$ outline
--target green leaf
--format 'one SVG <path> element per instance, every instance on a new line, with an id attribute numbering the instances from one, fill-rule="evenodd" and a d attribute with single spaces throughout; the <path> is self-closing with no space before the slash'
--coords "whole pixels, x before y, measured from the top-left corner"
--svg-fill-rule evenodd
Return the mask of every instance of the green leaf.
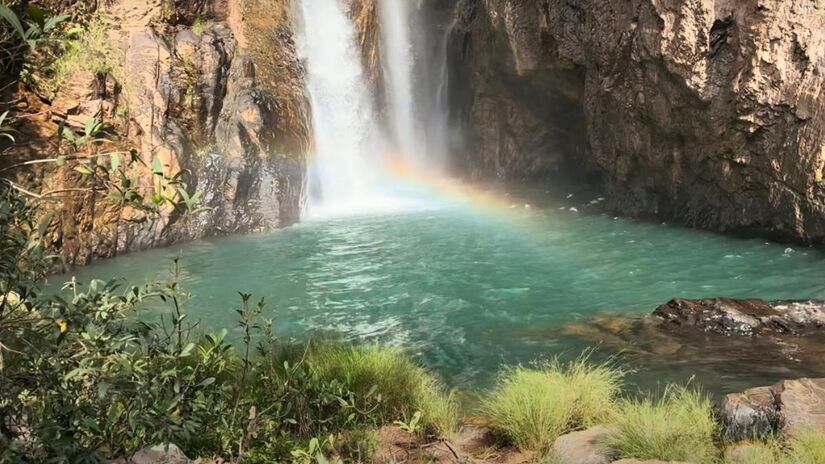
<path id="1" fill-rule="evenodd" d="M 61 156 L 63 155 L 59 156 L 58 157 L 56 162 L 57 166 L 62 166 L 65 164 L 66 160 L 66 156 Z"/>
<path id="2" fill-rule="evenodd" d="M 189 356 L 195 347 L 195 343 L 188 343 L 182 350 L 180 354 L 181 357 L 185 357 Z"/>
<path id="3" fill-rule="evenodd" d="M 53 28 L 69 19 L 69 15 L 61 15 L 63 16 L 58 16 L 51 18 L 44 23 L 43 28 L 43 32 L 46 33 L 50 32 Z"/>
<path id="4" fill-rule="evenodd" d="M 197 386 L 202 387 L 206 387 L 215 383 L 216 379 L 213 377 L 209 377 L 203 381 Z"/>
<path id="5" fill-rule="evenodd" d="M 31 5 L 33 6 L 29 6 L 27 17 L 41 28 L 42 28 L 45 23 L 46 14 L 45 10 L 37 6 Z"/>
<path id="6" fill-rule="evenodd" d="M 53 213 L 49 213 L 40 221 L 38 229 L 38 236 L 43 237 L 46 231 L 51 224 L 53 217 Z"/>
<path id="7" fill-rule="evenodd" d="M 152 163 L 153 167 L 153 172 L 158 175 L 163 175 L 164 171 L 164 167 L 160 158 L 155 157 Z"/>
<path id="8" fill-rule="evenodd" d="M 95 130 L 95 129 L 97 122 L 94 118 L 87 118 L 84 129 L 84 134 L 88 136 L 92 135 Z"/>
<path id="9" fill-rule="evenodd" d="M 21 39 L 26 39 L 26 34 L 20 21 L 16 13 L 13 12 L 10 8 L 3 4 L 0 4 L 0 16 L 17 32 Z"/>
<path id="10" fill-rule="evenodd" d="M 120 166 L 121 162 L 120 154 L 114 153 L 110 155 L 111 166 L 111 170 L 112 172 L 116 172 Z"/>
<path id="11" fill-rule="evenodd" d="M 93 173 L 92 172 L 88 167 L 84 166 L 77 166 L 73 169 L 76 171 L 82 174 L 86 175 L 90 175 Z"/>

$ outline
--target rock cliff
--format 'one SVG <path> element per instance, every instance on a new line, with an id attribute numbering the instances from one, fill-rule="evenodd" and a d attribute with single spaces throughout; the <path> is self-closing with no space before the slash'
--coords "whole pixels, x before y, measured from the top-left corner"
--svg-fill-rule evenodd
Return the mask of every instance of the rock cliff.
<path id="1" fill-rule="evenodd" d="M 159 158 L 168 174 L 182 172 L 190 194 L 202 193 L 206 211 L 189 217 L 167 207 L 159 216 L 123 207 L 90 194 L 66 192 L 49 233 L 54 247 L 60 250 L 67 265 L 80 264 L 122 253 L 210 235 L 249 232 L 291 224 L 298 220 L 303 196 L 306 156 L 310 146 L 309 107 L 303 84 L 304 69 L 296 54 L 293 36 L 294 24 L 288 0 L 247 1 L 243 0 L 116 0 L 97 9 L 105 24 L 105 38 L 116 52 L 111 72 L 72 72 L 62 86 L 48 98 L 28 92 L 23 86 L 14 97 L 25 122 L 18 127 L 19 142 L 10 157 L 17 160 L 41 158 L 56 153 L 55 140 L 61 124 L 81 127 L 89 117 L 106 122 L 111 129 L 107 135 L 119 149 L 134 148 L 147 165 L 135 167 L 135 178 L 152 185 L 152 161 Z M 17 173 L 38 191 L 64 190 L 83 184 L 82 176 L 67 166 Z"/>
<path id="2" fill-rule="evenodd" d="M 597 174 L 608 192 L 612 209 L 621 213 L 674 219 L 688 225 L 722 231 L 765 234 L 811 243 L 825 242 L 825 198 L 822 184 L 825 146 L 825 5 L 815 0 L 635 0 L 625 1 L 575 0 L 462 0 L 457 4 L 450 42 L 452 97 L 457 117 L 466 125 L 471 143 L 460 166 L 472 177 L 510 180 L 527 178 L 542 179 L 565 168 Z"/>

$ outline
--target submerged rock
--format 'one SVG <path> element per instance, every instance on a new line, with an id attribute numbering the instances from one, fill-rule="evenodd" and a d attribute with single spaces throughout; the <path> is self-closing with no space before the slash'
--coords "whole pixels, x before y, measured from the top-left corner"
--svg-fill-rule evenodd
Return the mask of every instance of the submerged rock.
<path id="1" fill-rule="evenodd" d="M 657 308 L 653 314 L 662 318 L 666 324 L 681 327 L 694 327 L 704 331 L 729 335 L 743 335 L 782 334 L 801 335 L 822 329 L 825 325 L 825 301 L 793 301 L 771 302 L 755 299 L 742 300 L 723 298 L 697 300 L 675 299 Z"/>
<path id="2" fill-rule="evenodd" d="M 726 437 L 733 441 L 746 440 L 751 438 L 773 434 L 789 436 L 804 430 L 816 430 L 825 431 L 825 379 L 803 379 L 785 380 L 769 387 L 757 387 L 741 393 L 727 395 L 721 408 L 721 418 L 724 425 Z"/>

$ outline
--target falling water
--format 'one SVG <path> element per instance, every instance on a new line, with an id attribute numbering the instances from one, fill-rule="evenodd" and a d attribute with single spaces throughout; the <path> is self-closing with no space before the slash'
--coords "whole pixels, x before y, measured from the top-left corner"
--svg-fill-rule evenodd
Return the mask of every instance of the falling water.
<path id="1" fill-rule="evenodd" d="M 395 178 L 387 169 L 401 159 L 403 166 L 433 175 L 438 172 L 436 159 L 443 158 L 446 121 L 444 116 L 446 71 L 444 50 L 439 47 L 433 71 L 416 60 L 429 61 L 432 52 L 415 53 L 417 48 L 427 48 L 426 35 L 421 25 L 421 6 L 406 0 L 379 0 L 379 23 L 382 61 L 387 99 L 387 124 L 378 124 L 362 63 L 353 20 L 347 16 L 345 0 L 301 0 L 305 32 L 301 52 L 307 62 L 309 91 L 313 110 L 315 146 L 315 155 L 310 171 L 310 190 L 309 215 L 322 216 L 404 209 L 421 205 L 420 192 Z"/>
<path id="2" fill-rule="evenodd" d="M 325 214 L 352 210 L 372 203 L 382 176 L 371 154 L 376 153 L 374 116 L 356 44 L 354 27 L 344 10 L 343 2 L 335 0 L 302 0 L 302 8 L 305 31 L 302 53 L 308 64 L 308 85 L 313 111 L 315 154 L 310 171 L 310 214 Z"/>
<path id="3" fill-rule="evenodd" d="M 382 42 L 382 55 L 385 71 L 385 85 L 387 89 L 390 135 L 396 145 L 397 150 L 410 161 L 414 161 L 421 151 L 416 138 L 420 134 L 416 122 L 412 78 L 413 64 L 409 2 L 396 0 L 384 0 L 379 3 L 380 23 Z"/>

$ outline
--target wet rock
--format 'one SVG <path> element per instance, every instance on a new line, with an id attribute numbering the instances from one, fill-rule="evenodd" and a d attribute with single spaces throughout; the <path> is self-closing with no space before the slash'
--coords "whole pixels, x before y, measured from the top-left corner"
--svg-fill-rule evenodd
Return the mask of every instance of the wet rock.
<path id="1" fill-rule="evenodd" d="M 804 430 L 818 430 L 825 431 L 825 379 L 804 379 L 784 380 L 770 387 L 760 387 L 748 390 L 743 393 L 727 395 L 720 411 L 725 430 L 726 437 L 732 440 L 744 440 L 771 434 L 788 436 Z"/>
<path id="2" fill-rule="evenodd" d="M 573 432 L 560 437 L 554 442 L 552 453 L 554 463 L 561 464 L 606 464 L 612 462 L 616 457 L 614 453 L 602 445 L 603 440 L 611 434 L 611 430 L 603 426 L 596 426 L 583 431 Z"/>
<path id="3" fill-rule="evenodd" d="M 746 300 L 717 298 L 698 300 L 675 299 L 657 308 L 653 314 L 662 318 L 666 324 L 679 327 L 693 327 L 703 331 L 729 335 L 746 335 L 785 334 L 800 335 L 817 331 L 825 327 L 825 301 L 775 302 L 771 303 L 756 299 Z"/>

